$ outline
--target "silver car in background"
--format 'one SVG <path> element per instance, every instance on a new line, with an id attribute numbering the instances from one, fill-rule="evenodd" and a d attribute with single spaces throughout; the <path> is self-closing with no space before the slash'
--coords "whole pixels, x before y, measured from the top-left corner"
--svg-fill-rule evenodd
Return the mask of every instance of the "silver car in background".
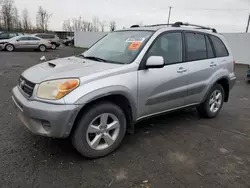
<path id="1" fill-rule="evenodd" d="M 16 49 L 31 49 L 38 50 L 42 52 L 46 51 L 46 49 L 51 48 L 51 44 L 49 41 L 42 39 L 41 38 L 27 35 L 23 35 L 25 36 L 19 36 L 6 40 L 4 40 L 0 41 L 0 46 L 2 46 L 2 48 L 10 52 L 14 51 Z"/>

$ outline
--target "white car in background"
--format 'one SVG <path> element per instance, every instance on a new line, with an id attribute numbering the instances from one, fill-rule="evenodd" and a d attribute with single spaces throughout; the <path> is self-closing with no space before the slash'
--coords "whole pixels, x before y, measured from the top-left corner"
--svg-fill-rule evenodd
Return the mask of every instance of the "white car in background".
<path id="1" fill-rule="evenodd" d="M 51 42 L 48 41 L 37 37 L 26 35 L 23 36 L 20 36 L 14 37 L 10 39 L 6 40 L 1 40 L 0 42 L 0 46 L 1 48 L 6 50 L 10 52 L 14 51 L 16 49 L 31 49 L 38 50 L 42 52 L 46 51 L 49 48 L 51 48 Z"/>

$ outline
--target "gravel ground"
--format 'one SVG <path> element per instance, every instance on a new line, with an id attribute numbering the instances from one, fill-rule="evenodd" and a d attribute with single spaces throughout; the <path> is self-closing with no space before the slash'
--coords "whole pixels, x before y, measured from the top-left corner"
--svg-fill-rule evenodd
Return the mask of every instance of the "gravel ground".
<path id="1" fill-rule="evenodd" d="M 29 67 L 38 63 L 41 56 L 45 55 L 47 59 L 68 56 L 81 53 L 82 49 L 64 47 L 57 50 L 44 53 L 30 51 L 7 53 L 9 52 L 0 52 L 0 83 L 1 87 L 0 96 L 0 139 L 0 188 L 13 188 L 17 187 L 26 188 L 32 187 L 51 188 L 78 187 L 85 188 L 103 188 L 107 187 L 122 188 L 137 188 L 141 187 L 150 188 L 176 188 L 180 187 L 201 188 L 225 187 L 229 188 L 244 187 L 250 187 L 250 85 L 245 83 L 246 67 L 237 65 L 236 70 L 238 79 L 236 85 L 232 91 L 229 102 L 225 104 L 221 113 L 216 119 L 208 120 L 199 118 L 194 109 L 189 109 L 137 123 L 135 134 L 126 136 L 122 146 L 114 153 L 106 157 L 96 160 L 86 160 L 77 153 L 68 140 L 46 138 L 34 135 L 22 125 L 17 117 L 11 101 L 11 90 L 17 83 L 18 78 L 21 72 Z"/>

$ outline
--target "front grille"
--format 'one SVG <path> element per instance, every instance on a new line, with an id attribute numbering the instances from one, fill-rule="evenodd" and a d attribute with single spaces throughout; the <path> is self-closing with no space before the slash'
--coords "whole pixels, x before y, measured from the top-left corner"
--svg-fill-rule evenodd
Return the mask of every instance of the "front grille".
<path id="1" fill-rule="evenodd" d="M 26 96 L 30 97 L 32 96 L 35 85 L 35 84 L 29 81 L 23 77 L 20 77 L 18 83 L 18 84 L 20 88 L 25 94 Z"/>

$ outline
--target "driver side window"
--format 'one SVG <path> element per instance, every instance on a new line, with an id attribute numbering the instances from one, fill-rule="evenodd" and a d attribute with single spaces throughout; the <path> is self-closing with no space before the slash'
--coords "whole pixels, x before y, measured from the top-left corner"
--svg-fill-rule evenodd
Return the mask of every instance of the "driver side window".
<path id="1" fill-rule="evenodd" d="M 182 41 L 182 33 L 166 33 L 168 34 L 164 34 L 158 37 L 153 44 L 148 52 L 148 57 L 153 56 L 162 56 L 166 65 L 169 64 L 178 63 L 183 61 L 182 54 L 183 50 L 181 49 L 183 48 Z"/>

